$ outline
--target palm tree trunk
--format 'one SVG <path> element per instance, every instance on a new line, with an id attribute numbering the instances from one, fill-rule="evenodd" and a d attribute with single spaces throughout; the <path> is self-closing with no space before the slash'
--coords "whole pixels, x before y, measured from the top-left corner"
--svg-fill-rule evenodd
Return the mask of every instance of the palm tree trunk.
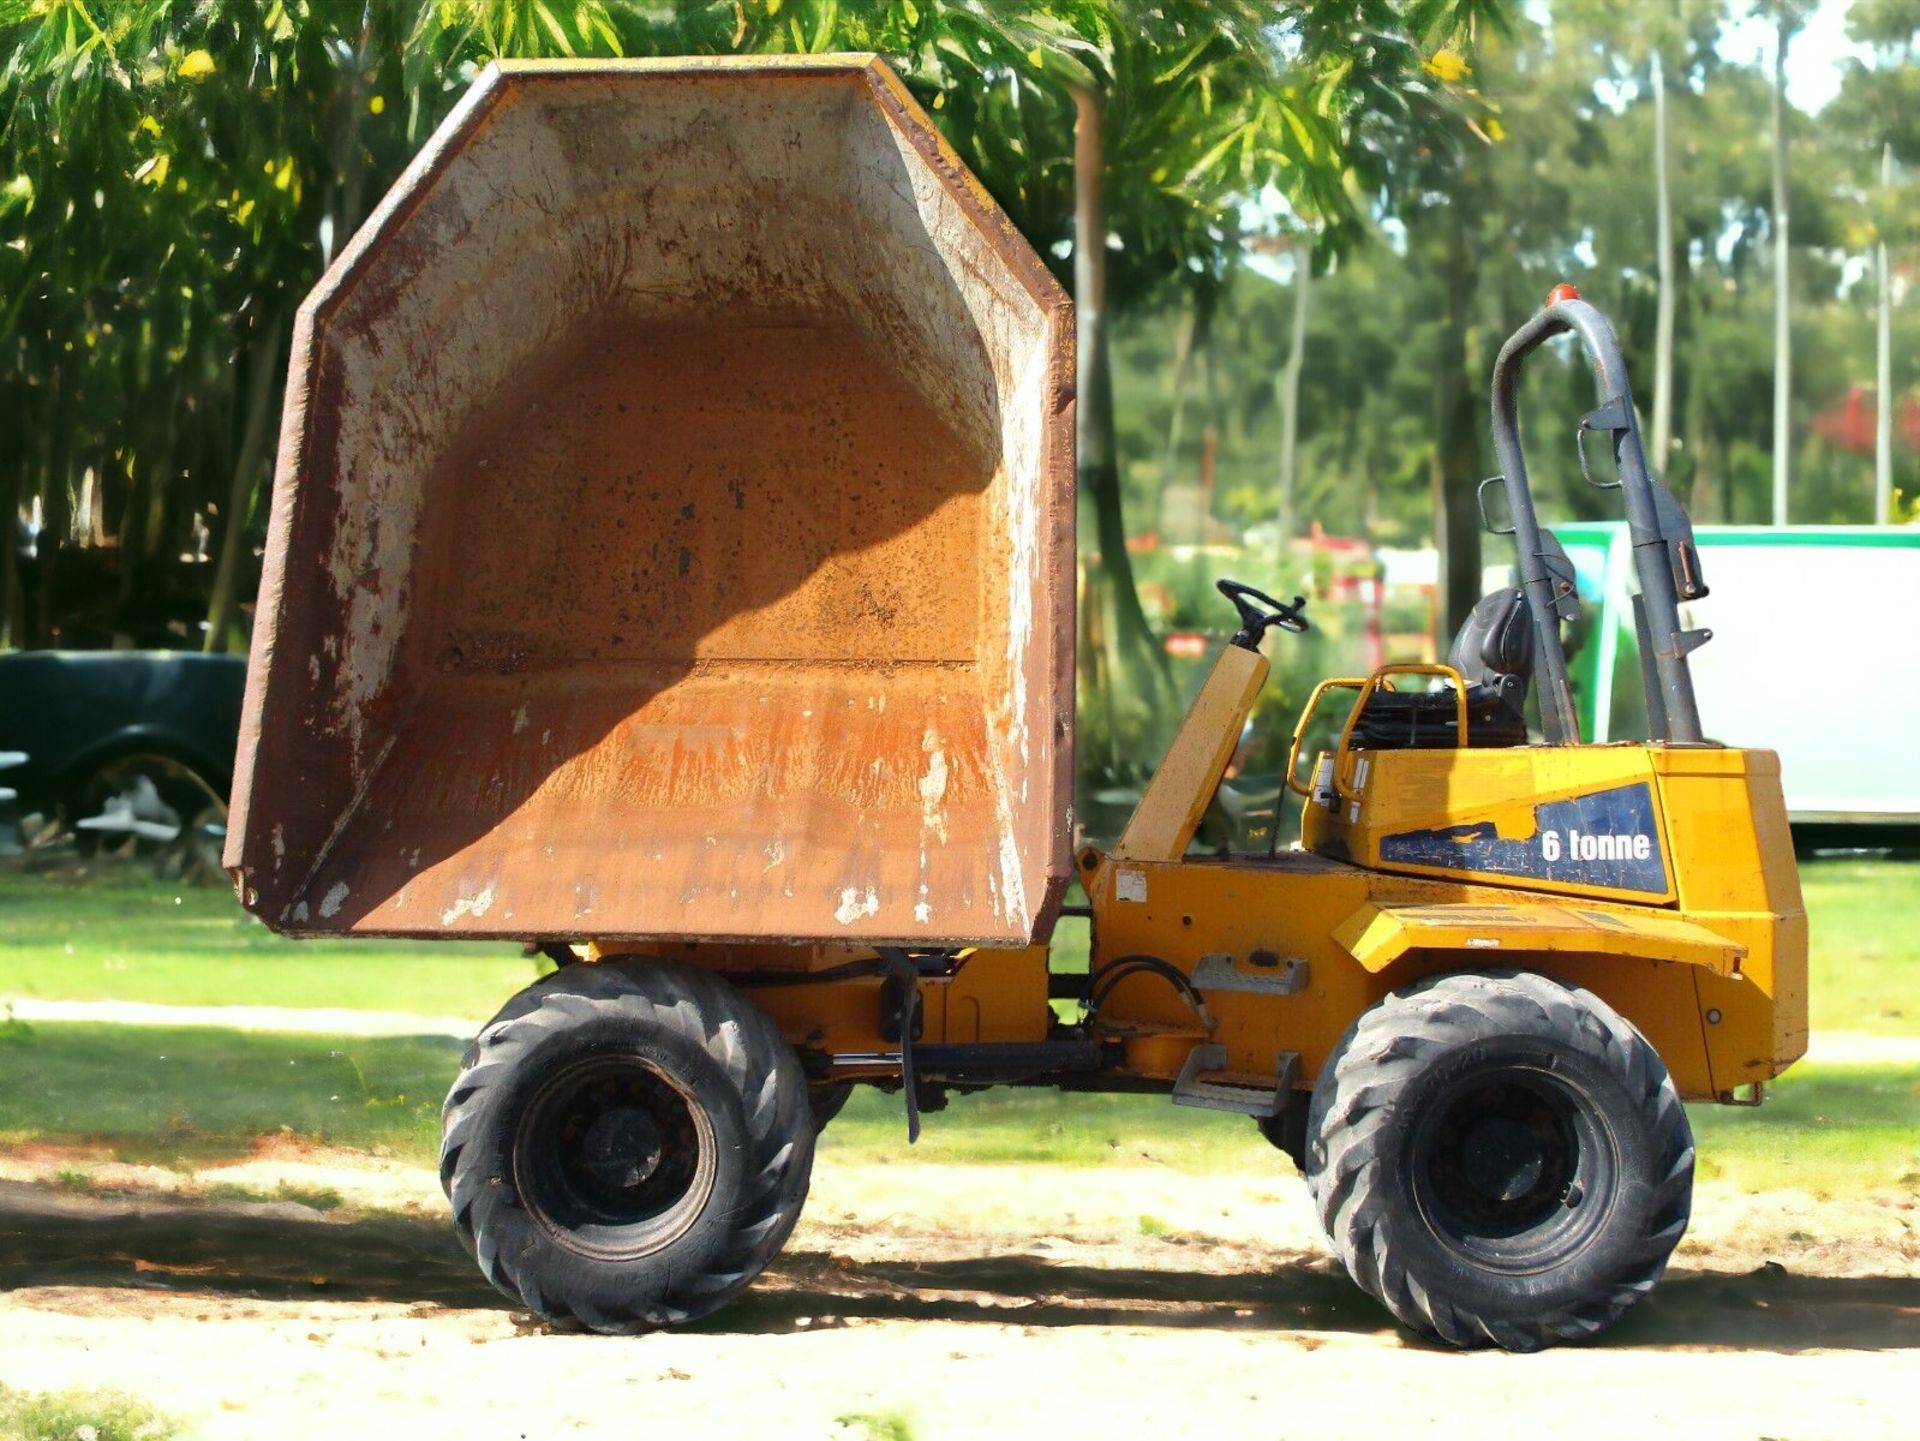
<path id="1" fill-rule="evenodd" d="M 1210 286 L 1205 291 L 1200 313 L 1196 346 L 1204 367 L 1204 407 L 1205 423 L 1203 428 L 1200 473 L 1200 532 L 1198 539 L 1204 542 L 1211 538 L 1216 497 L 1220 407 L 1220 363 L 1213 322 L 1218 299 L 1218 291 Z"/>
<path id="2" fill-rule="evenodd" d="M 366 150 L 359 140 L 367 112 L 367 99 L 373 83 L 372 35 L 372 10 L 366 10 L 343 97 L 342 118 L 337 124 L 332 155 L 333 162 L 327 210 L 328 224 L 322 249 L 321 263 L 324 268 L 345 245 L 362 220 L 366 174 Z"/>
<path id="3" fill-rule="evenodd" d="M 277 318 L 266 321 L 251 348 L 247 414 L 241 443 L 232 473 L 220 547 L 208 615 L 208 627 L 203 649 L 208 653 L 223 653 L 237 612 L 237 587 L 241 545 L 267 453 L 268 439 L 276 427 L 277 408 L 272 404 L 283 369 L 280 353 L 281 320 Z"/>
<path id="4" fill-rule="evenodd" d="M 1468 351 L 1468 327 L 1479 274 L 1465 220 L 1456 206 L 1442 219 L 1447 228 L 1444 276 L 1446 310 L 1434 365 L 1435 441 L 1430 467 L 1436 543 L 1442 558 L 1442 595 L 1446 635 L 1456 633 L 1480 597 L 1482 561 L 1476 487 L 1483 473 L 1481 436 L 1486 420 Z"/>
<path id="5" fill-rule="evenodd" d="M 1892 449 L 1894 416 L 1898 404 L 1892 381 L 1891 343 L 1892 279 L 1889 249 L 1883 230 L 1876 241 L 1876 267 L 1878 282 L 1876 329 L 1876 413 L 1874 522 L 1882 525 L 1890 523 L 1892 498 Z M 1891 142 L 1883 143 L 1880 164 L 1880 184 L 1883 200 L 1892 198 L 1892 157 Z"/>
<path id="6" fill-rule="evenodd" d="M 1179 452 L 1183 438 L 1185 411 L 1194 356 L 1200 301 L 1198 294 L 1189 292 L 1188 303 L 1181 307 L 1176 323 L 1174 341 L 1174 357 L 1169 386 L 1170 411 L 1162 476 L 1162 487 L 1174 481 L 1179 463 Z"/>
<path id="7" fill-rule="evenodd" d="M 1788 523 L 1788 496 L 1791 453 L 1790 418 L 1791 373 L 1789 207 L 1787 188 L 1787 145 L 1784 90 L 1784 62 L 1791 32 L 1786 8 L 1776 10 L 1776 49 L 1772 98 L 1772 180 L 1775 299 L 1775 354 L 1773 410 L 1773 460 L 1772 523 L 1777 526 Z"/>
<path id="8" fill-rule="evenodd" d="M 1654 387 L 1650 464 L 1658 475 L 1667 472 L 1672 436 L 1673 360 L 1675 292 L 1672 209 L 1668 159 L 1669 144 L 1666 93 L 1662 55 L 1657 45 L 1650 56 L 1653 105 L 1658 263 L 1658 293 L 1655 348 Z"/>
<path id="9" fill-rule="evenodd" d="M 1174 334 L 1174 361 L 1169 386 L 1170 418 L 1154 513 L 1159 514 L 1163 537 L 1179 541 L 1204 539 L 1208 529 L 1215 397 L 1215 373 L 1212 332 L 1218 292 L 1211 285 L 1186 290 Z M 1200 507 L 1191 513 L 1167 510 L 1168 496 L 1185 493 L 1182 455 L 1195 386 L 1195 372 L 1204 370 L 1204 395 L 1199 407 L 1203 422 L 1202 461 L 1199 482 Z M 1179 492 L 1169 489 L 1180 484 Z"/>
<path id="10" fill-rule="evenodd" d="M 1299 395 L 1309 311 L 1312 267 L 1312 246 L 1296 244 L 1294 302 L 1289 348 L 1280 383 L 1280 401 L 1282 432 L 1279 466 L 1279 502 L 1278 509 L 1279 543 L 1283 559 L 1294 531 L 1297 480 Z"/>
<path id="11" fill-rule="evenodd" d="M 1347 466 L 1347 474 L 1357 471 L 1362 478 L 1363 492 L 1363 535 L 1377 536 L 1381 521 L 1381 505 L 1380 461 L 1377 442 L 1379 431 L 1371 422 L 1370 409 L 1363 403 L 1350 410 L 1351 423 L 1356 433 L 1356 445 L 1352 452 L 1355 460 Z"/>
<path id="12" fill-rule="evenodd" d="M 28 448 L 22 445 L 17 447 L 14 463 L 6 466 L 0 477 L 0 650 L 7 649 L 17 641 L 22 627 L 22 613 L 18 591 L 18 507 L 28 475 Z"/>
<path id="13" fill-rule="evenodd" d="M 53 402 L 49 409 L 51 420 L 41 492 L 43 503 L 43 528 L 37 541 L 36 592 L 30 646 L 52 646 L 58 639 L 59 618 L 55 600 L 55 578 L 62 555 L 71 538 L 73 501 L 71 474 L 74 427 L 73 404 L 74 375 L 62 366 L 52 374 Z"/>
<path id="14" fill-rule="evenodd" d="M 1697 384 L 1689 387 L 1687 398 L 1686 434 L 1687 508 L 1696 524 L 1723 522 L 1728 518 L 1722 513 L 1723 500 L 1717 485 L 1718 466 L 1721 462 L 1706 405 L 1705 387 Z"/>
<path id="15" fill-rule="evenodd" d="M 1166 675 L 1139 601 L 1128 551 L 1119 479 L 1111 359 L 1105 304 L 1106 274 L 1102 104 L 1094 92 L 1075 86 L 1075 242 L 1073 250 L 1077 336 L 1077 465 L 1083 520 L 1089 507 L 1101 566 L 1088 577 L 1099 607 L 1105 678 L 1110 706 L 1144 704 L 1150 715 L 1157 710 Z M 1123 693 L 1129 686 L 1140 688 L 1136 696 Z"/>

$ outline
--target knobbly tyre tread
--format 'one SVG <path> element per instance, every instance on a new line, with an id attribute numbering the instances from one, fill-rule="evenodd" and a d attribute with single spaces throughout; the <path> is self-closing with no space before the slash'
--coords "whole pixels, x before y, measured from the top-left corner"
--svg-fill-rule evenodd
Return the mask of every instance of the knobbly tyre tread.
<path id="1" fill-rule="evenodd" d="M 1531 972 L 1503 971 L 1438 975 L 1396 992 L 1360 1016 L 1335 1046 L 1312 1098 L 1306 1178 L 1332 1249 L 1358 1284 L 1388 1307 L 1399 1321 L 1424 1335 L 1460 1347 L 1493 1344 L 1517 1352 L 1596 1335 L 1652 1290 L 1689 1221 L 1695 1155 L 1688 1120 L 1664 1064 L 1636 1029 L 1596 995 Z M 1396 1228 L 1417 1224 L 1396 1190 L 1393 1107 L 1408 1081 L 1446 1051 L 1517 1032 L 1553 1040 L 1605 1063 L 1643 1120 L 1651 1145 L 1645 1223 L 1609 1263 L 1602 1284 L 1530 1315 L 1522 1302 L 1509 1314 L 1464 1306 L 1407 1266 Z"/>
<path id="2" fill-rule="evenodd" d="M 795 1053 L 764 1010 L 725 981 L 700 967 L 649 958 L 615 958 L 565 966 L 512 997 L 471 1043 L 443 1108 L 440 1174 L 459 1236 L 493 1286 L 557 1324 L 612 1334 L 631 1334 L 699 1319 L 738 1296 L 778 1253 L 797 1222 L 807 1193 L 815 1138 L 804 1075 Z M 614 1303 L 592 1299 L 577 1281 L 591 1263 L 548 1246 L 503 1245 L 503 1217 L 521 1209 L 493 1167 L 462 1165 L 479 1129 L 497 1120 L 489 1103 L 502 1085 L 528 1082 L 527 1059 L 570 1027 L 611 1019 L 640 1033 L 655 1027 L 698 1049 L 723 1072 L 740 1112 L 745 1164 L 735 1195 L 712 1195 L 704 1211 L 720 1208 L 725 1242 L 697 1268 L 671 1264 L 645 1267 L 651 1275 Z"/>

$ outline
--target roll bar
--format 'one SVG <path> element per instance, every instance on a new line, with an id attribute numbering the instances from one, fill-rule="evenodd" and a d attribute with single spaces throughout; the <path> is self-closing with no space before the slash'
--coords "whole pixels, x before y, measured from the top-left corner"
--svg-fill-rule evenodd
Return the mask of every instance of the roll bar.
<path id="1" fill-rule="evenodd" d="M 1593 364 L 1600 405 L 1580 420 L 1579 434 L 1602 430 L 1612 437 L 1618 481 L 1590 483 L 1621 490 L 1641 596 L 1636 615 L 1643 658 L 1651 657 L 1647 705 L 1655 737 L 1678 743 L 1700 743 L 1703 738 L 1687 657 L 1710 637 L 1710 631 L 1681 629 L 1677 601 L 1706 595 L 1689 520 L 1671 493 L 1648 470 L 1620 344 L 1610 323 L 1569 284 L 1551 291 L 1545 306 L 1508 338 L 1495 363 L 1492 387 L 1492 429 L 1518 553 L 1518 568 L 1534 626 L 1542 724 L 1549 744 L 1575 744 L 1580 738 L 1561 638 L 1554 583 L 1529 487 L 1516 414 L 1516 394 L 1521 362 L 1548 339 L 1570 331 L 1578 335 Z"/>

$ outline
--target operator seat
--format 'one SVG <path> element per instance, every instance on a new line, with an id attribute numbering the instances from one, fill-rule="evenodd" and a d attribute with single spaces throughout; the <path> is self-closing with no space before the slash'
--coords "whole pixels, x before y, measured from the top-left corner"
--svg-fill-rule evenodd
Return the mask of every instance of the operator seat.
<path id="1" fill-rule="evenodd" d="M 1453 642 L 1447 662 L 1467 683 L 1468 743 L 1472 748 L 1522 745 L 1528 740 L 1523 706 L 1535 656 L 1532 624 L 1524 592 L 1516 588 L 1489 593 L 1476 604 Z M 1374 691 L 1354 731 L 1353 745 L 1364 749 L 1447 748 L 1458 746 L 1456 696 L 1450 682 L 1425 692 Z"/>

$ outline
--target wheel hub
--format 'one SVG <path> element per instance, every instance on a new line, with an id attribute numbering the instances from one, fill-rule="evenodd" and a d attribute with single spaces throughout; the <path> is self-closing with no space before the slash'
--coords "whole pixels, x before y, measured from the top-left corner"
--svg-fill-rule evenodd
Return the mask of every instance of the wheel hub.
<path id="1" fill-rule="evenodd" d="M 1462 1169 L 1469 1184 L 1482 1195 L 1499 1203 L 1512 1203 L 1533 1191 L 1540 1181 L 1548 1160 L 1541 1145 L 1529 1128 L 1506 1116 L 1480 1118 L 1469 1127 L 1463 1145 Z"/>
<path id="2" fill-rule="evenodd" d="M 519 1191 L 531 1215 L 563 1244 L 583 1253 L 612 1260 L 654 1252 L 683 1233 L 699 1214 L 713 1186 L 717 1157 L 711 1122 L 683 1085 L 657 1066 L 631 1056 L 613 1054 L 587 1059 L 550 1077 L 524 1113 L 517 1128 L 513 1162 Z"/>
<path id="3" fill-rule="evenodd" d="M 1461 1079 L 1429 1102 L 1410 1154 L 1412 1187 L 1417 1204 L 1437 1241 L 1475 1264 L 1511 1274 L 1530 1274 L 1576 1252 L 1604 1217 L 1604 1208 L 1586 1203 L 1587 1195 L 1608 1193 L 1614 1161 L 1592 1113 L 1563 1080 L 1539 1068 L 1499 1067 Z"/>
<path id="4" fill-rule="evenodd" d="M 618 1106 L 602 1112 L 590 1123 L 583 1142 L 585 1166 L 595 1179 L 605 1186 L 624 1189 L 639 1186 L 657 1172 L 663 1158 L 664 1144 L 660 1126 L 645 1110 L 630 1106 Z"/>

